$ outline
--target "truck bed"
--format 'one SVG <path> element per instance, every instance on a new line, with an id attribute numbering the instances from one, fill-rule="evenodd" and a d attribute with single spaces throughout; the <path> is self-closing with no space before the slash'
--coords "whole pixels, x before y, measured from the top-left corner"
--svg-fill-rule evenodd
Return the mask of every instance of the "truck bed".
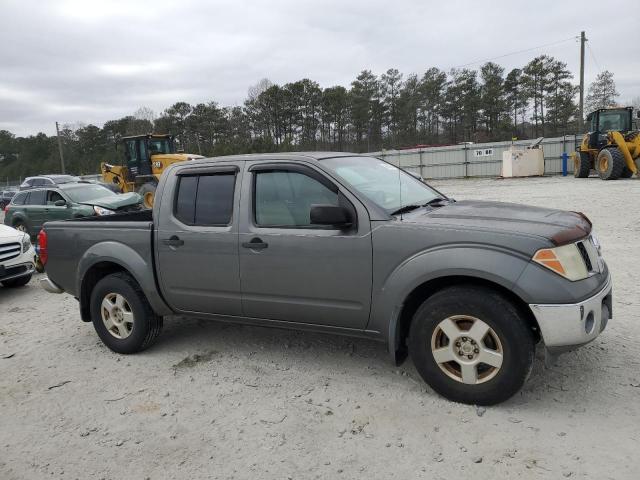
<path id="1" fill-rule="evenodd" d="M 47 236 L 49 258 L 46 264 L 46 271 L 50 279 L 69 293 L 77 297 L 79 286 L 76 282 L 83 277 L 84 259 L 96 255 L 107 258 L 111 250 L 129 250 L 131 257 L 138 257 L 146 264 L 147 271 L 138 273 L 145 275 L 153 274 L 153 219 L 151 210 L 140 211 L 104 216 L 88 217 L 64 221 L 47 222 L 44 226 Z"/>

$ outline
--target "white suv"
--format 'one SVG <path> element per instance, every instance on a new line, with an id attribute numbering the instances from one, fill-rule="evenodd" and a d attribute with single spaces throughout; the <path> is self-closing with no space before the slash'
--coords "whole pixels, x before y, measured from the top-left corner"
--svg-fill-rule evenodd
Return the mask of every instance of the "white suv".
<path id="1" fill-rule="evenodd" d="M 35 252 L 33 246 L 30 241 L 29 235 L 8 226 L 0 225 L 0 283 L 6 287 L 17 287 L 25 285 L 30 281 L 35 268 Z"/>

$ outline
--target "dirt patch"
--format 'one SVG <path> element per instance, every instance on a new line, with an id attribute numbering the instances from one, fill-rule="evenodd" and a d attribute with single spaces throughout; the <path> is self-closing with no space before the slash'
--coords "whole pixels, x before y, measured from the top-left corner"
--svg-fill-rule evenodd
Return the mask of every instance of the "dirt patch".
<path id="1" fill-rule="evenodd" d="M 176 364 L 171 367 L 175 370 L 190 368 L 197 366 L 199 364 L 208 362 L 212 360 L 219 352 L 211 350 L 205 353 L 199 354 L 194 354 L 186 357 Z"/>

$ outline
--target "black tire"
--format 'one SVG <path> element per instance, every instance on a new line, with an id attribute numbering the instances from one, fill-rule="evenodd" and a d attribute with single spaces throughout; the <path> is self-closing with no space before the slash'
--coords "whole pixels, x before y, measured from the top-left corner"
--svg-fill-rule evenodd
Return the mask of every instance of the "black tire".
<path id="1" fill-rule="evenodd" d="M 35 268 L 36 272 L 40 273 L 44 273 L 45 272 L 45 268 L 39 256 L 37 256 L 35 262 Z"/>
<path id="2" fill-rule="evenodd" d="M 625 167 L 625 161 L 622 152 L 616 147 L 612 147 L 610 148 L 606 148 L 600 151 L 597 157 L 596 164 L 596 169 L 601 179 L 606 180 L 615 180 L 621 177 L 622 174 Z"/>
<path id="3" fill-rule="evenodd" d="M 129 354 L 139 352 L 147 348 L 154 342 L 161 332 L 164 320 L 154 312 L 137 282 L 129 275 L 123 272 L 119 272 L 104 277 L 96 284 L 91 293 L 90 302 L 91 318 L 95 329 L 102 342 L 112 351 L 123 354 Z M 108 330 L 102 317 L 102 301 L 112 294 L 121 295 L 126 301 L 133 316 L 133 324 L 129 335 L 125 338 L 117 338 Z"/>
<path id="4" fill-rule="evenodd" d="M 586 152 L 576 152 L 576 156 L 574 158 L 574 177 L 579 178 L 586 178 L 589 176 L 591 168 L 591 159 L 590 155 Z"/>
<path id="5" fill-rule="evenodd" d="M 4 287 L 11 288 L 21 287 L 26 285 L 31 280 L 32 276 L 30 273 L 29 275 L 8 280 L 1 282 Z"/>
<path id="6" fill-rule="evenodd" d="M 157 184 L 153 183 L 144 183 L 137 192 L 143 197 L 143 204 L 145 207 L 150 209 L 153 208 L 153 203 L 157 186 Z"/>
<path id="7" fill-rule="evenodd" d="M 505 401 L 519 391 L 531 372 L 535 350 L 533 333 L 516 307 L 506 298 L 492 289 L 471 285 L 460 285 L 446 288 L 435 293 L 420 306 L 414 315 L 410 329 L 408 345 L 410 354 L 415 365 L 422 378 L 438 393 L 449 400 L 462 403 L 482 405 L 492 405 Z M 497 370 L 481 362 L 472 368 L 478 377 L 485 375 L 479 383 L 470 384 L 454 378 L 456 365 L 462 374 L 461 364 L 456 361 L 444 363 L 442 367 L 436 362 L 432 348 L 432 342 L 440 330 L 440 323 L 452 317 L 473 317 L 480 320 L 490 328 L 489 333 L 482 338 L 483 347 L 488 348 L 487 341 L 493 342 L 493 334 L 500 340 L 492 344 L 502 356 L 502 364 Z M 454 356 L 459 354 L 466 362 L 466 356 L 453 349 L 459 349 L 455 339 L 449 339 Z M 461 336 L 457 339 L 466 341 L 467 337 Z M 446 369 L 454 373 L 445 373 Z"/>
<path id="8" fill-rule="evenodd" d="M 625 165 L 625 166 L 622 173 L 620 178 L 630 178 L 633 176 L 633 172 Z"/>

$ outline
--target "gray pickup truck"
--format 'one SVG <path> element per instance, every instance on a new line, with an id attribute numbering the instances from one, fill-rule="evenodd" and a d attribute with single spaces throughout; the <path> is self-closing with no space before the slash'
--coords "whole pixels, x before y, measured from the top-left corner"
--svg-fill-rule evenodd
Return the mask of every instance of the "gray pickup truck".
<path id="1" fill-rule="evenodd" d="M 455 201 L 394 166 L 371 156 L 317 152 L 223 157 L 173 164 L 160 179 L 153 211 L 45 223 L 39 239 L 48 277 L 41 282 L 49 292 L 67 292 L 79 300 L 81 320 L 92 322 L 100 338 L 113 351 L 126 354 L 146 349 L 160 333 L 165 315 L 183 314 L 255 325 L 305 329 L 365 337 L 385 342 L 394 361 L 400 363 L 409 353 L 419 373 L 434 390 L 453 401 L 493 405 L 517 393 L 529 375 L 538 341 L 552 355 L 583 345 L 597 337 L 611 317 L 612 291 L 610 276 L 589 220 L 580 213 L 495 202 Z"/>

